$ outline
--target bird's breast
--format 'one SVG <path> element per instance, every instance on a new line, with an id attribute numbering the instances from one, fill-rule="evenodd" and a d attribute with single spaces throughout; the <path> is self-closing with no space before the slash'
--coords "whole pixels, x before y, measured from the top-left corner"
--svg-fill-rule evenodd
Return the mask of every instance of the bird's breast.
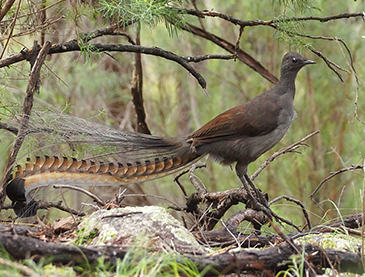
<path id="1" fill-rule="evenodd" d="M 296 115 L 294 108 L 293 101 L 290 101 L 292 99 L 287 99 L 289 101 L 285 101 L 287 100 L 285 99 L 281 99 L 280 104 L 281 102 L 281 107 L 277 120 L 278 120 L 277 123 L 279 125 L 285 125 L 289 124 L 290 125 L 293 121 Z M 286 95 L 282 97 L 284 98 L 287 97 L 290 97 L 290 95 Z"/>

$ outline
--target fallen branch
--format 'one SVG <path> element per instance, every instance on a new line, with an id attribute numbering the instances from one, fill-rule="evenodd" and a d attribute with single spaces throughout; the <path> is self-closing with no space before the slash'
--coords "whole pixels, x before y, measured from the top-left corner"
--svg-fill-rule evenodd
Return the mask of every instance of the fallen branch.
<path id="1" fill-rule="evenodd" d="M 199 255 L 192 255 L 176 256 L 177 262 L 186 263 L 186 259 L 190 260 L 196 264 L 198 270 L 201 272 L 205 269 L 205 276 L 216 276 L 218 270 L 222 275 L 227 274 L 248 271 L 253 272 L 258 271 L 273 275 L 286 270 L 291 266 L 292 256 L 296 254 L 288 244 L 284 243 L 277 246 L 264 249 L 248 249 L 207 255 L 203 256 Z M 127 254 L 127 250 L 121 250 L 120 247 L 106 246 L 100 248 L 76 246 L 71 244 L 60 244 L 44 242 L 37 239 L 21 236 L 4 235 L 0 234 L 0 242 L 6 251 L 16 259 L 20 260 L 25 259 L 31 256 L 35 262 L 39 261 L 41 257 L 50 260 L 54 263 L 68 264 L 84 266 L 94 266 L 99 264 L 100 257 L 106 263 L 110 262 L 112 264 L 116 263 L 118 258 L 123 259 Z M 322 249 L 316 246 L 308 245 L 304 247 L 303 257 L 320 273 L 323 268 L 329 268 L 333 267 L 340 272 L 363 274 L 364 270 L 362 266 L 360 257 L 357 253 L 346 251 L 339 251 L 331 249 Z M 322 258 L 327 256 L 327 260 Z M 137 258 L 134 262 L 139 262 Z M 206 271 L 207 267 L 211 270 Z M 156 259 L 160 258 L 156 255 Z"/>

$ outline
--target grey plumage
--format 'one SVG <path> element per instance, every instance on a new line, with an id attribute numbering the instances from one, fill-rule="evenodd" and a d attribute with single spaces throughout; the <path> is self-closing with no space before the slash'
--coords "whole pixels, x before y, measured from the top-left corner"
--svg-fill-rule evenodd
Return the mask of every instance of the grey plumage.
<path id="1" fill-rule="evenodd" d="M 315 63 L 294 52 L 289 52 L 284 56 L 281 67 L 281 78 L 276 86 L 246 103 L 231 109 L 221 114 L 187 137 L 171 138 L 165 138 L 115 130 L 103 125 L 89 122 L 82 119 L 72 118 L 62 115 L 59 120 L 51 118 L 44 120 L 44 115 L 32 120 L 30 131 L 33 135 L 49 133 L 54 140 L 48 144 L 59 148 L 67 155 L 72 155 L 73 147 L 81 147 L 84 151 L 82 161 L 74 161 L 66 166 L 61 164 L 57 158 L 49 162 L 47 157 L 35 166 L 36 162 L 29 160 L 26 167 L 38 170 L 24 170 L 23 166 L 18 166 L 10 179 L 7 191 L 9 198 L 14 202 L 30 202 L 29 193 L 42 178 L 42 173 L 57 173 L 57 178 L 62 180 L 64 172 L 64 178 L 72 179 L 72 174 L 81 173 L 85 176 L 92 174 L 109 176 L 101 180 L 131 182 L 140 181 L 150 178 L 156 178 L 174 172 L 188 166 L 203 156 L 208 154 L 216 160 L 224 164 L 236 163 L 236 172 L 243 184 L 247 181 L 247 166 L 279 142 L 285 134 L 293 121 L 295 113 L 293 103 L 295 92 L 295 80 L 298 72 L 305 65 Z M 51 174 L 44 174 L 45 178 L 50 178 Z M 83 160 L 86 166 L 79 167 Z M 106 172 L 109 168 L 113 168 L 113 172 Z M 43 184 L 47 184 L 47 180 L 43 180 Z M 33 178 L 36 173 L 39 178 Z M 61 158 L 64 164 L 66 159 Z"/>

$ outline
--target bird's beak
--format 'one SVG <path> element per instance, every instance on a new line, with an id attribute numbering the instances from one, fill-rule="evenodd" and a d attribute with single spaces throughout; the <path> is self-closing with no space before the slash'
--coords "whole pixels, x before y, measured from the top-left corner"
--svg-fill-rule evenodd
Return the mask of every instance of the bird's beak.
<path id="1" fill-rule="evenodd" d="M 316 62 L 311 60 L 308 60 L 304 61 L 304 63 L 305 65 L 310 64 L 316 64 Z"/>

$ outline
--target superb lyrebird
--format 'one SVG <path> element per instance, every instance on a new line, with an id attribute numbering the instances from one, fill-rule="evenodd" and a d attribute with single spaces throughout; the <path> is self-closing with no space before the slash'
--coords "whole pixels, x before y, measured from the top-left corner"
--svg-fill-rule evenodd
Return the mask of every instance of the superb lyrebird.
<path id="1" fill-rule="evenodd" d="M 73 138 L 77 134 L 84 137 L 79 140 L 87 140 L 88 135 L 93 145 L 112 145 L 116 151 L 106 159 L 101 159 L 97 157 L 78 160 L 65 157 L 51 156 L 38 156 L 33 159 L 29 159 L 25 165 L 17 165 L 8 181 L 7 195 L 15 204 L 17 214 L 21 214 L 25 203 L 31 200 L 29 193 L 34 187 L 47 185 L 47 182 L 78 180 L 110 183 L 125 182 L 136 182 L 159 177 L 170 174 L 190 165 L 205 155 L 209 155 L 214 159 L 224 164 L 231 164 L 236 163 L 236 173 L 244 185 L 248 180 L 247 169 L 248 165 L 279 142 L 285 134 L 292 123 L 295 115 L 293 103 L 295 94 L 295 80 L 298 72 L 303 66 L 315 63 L 294 52 L 289 52 L 284 56 L 281 66 L 281 77 L 276 86 L 245 103 L 222 113 L 193 133 L 184 137 L 166 138 L 116 130 L 103 132 L 103 127 L 98 125 L 96 129 L 105 134 L 96 138 L 85 129 L 77 131 L 67 126 L 61 127 L 54 131 Z"/>

